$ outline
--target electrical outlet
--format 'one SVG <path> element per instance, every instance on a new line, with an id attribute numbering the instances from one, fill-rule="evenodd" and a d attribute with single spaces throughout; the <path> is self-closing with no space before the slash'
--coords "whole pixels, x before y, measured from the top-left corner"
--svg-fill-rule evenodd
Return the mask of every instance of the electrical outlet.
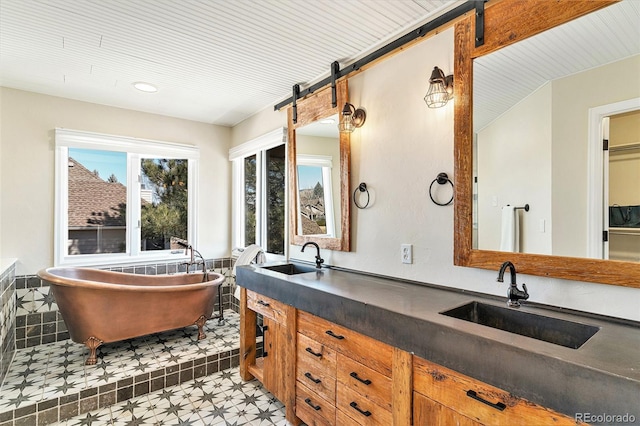
<path id="1" fill-rule="evenodd" d="M 401 257 L 402 263 L 408 264 L 412 264 L 413 263 L 412 250 L 412 245 L 410 244 L 402 244 L 401 247 Z"/>

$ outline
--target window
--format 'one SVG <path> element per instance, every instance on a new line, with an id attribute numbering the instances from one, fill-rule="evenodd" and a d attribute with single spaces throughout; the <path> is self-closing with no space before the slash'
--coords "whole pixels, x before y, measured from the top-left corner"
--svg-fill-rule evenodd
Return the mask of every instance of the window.
<path id="1" fill-rule="evenodd" d="M 92 265 L 161 260 L 177 260 L 185 253 L 177 243 L 179 239 L 186 240 L 195 245 L 195 213 L 197 162 L 199 155 L 197 147 L 61 129 L 56 129 L 56 202 L 55 259 L 56 265 Z"/>
<path id="2" fill-rule="evenodd" d="M 286 149 L 286 131 L 282 128 L 230 150 L 230 159 L 233 163 L 233 247 L 245 247 L 252 244 L 259 244 L 267 254 L 283 256 L 286 249 L 286 184 L 287 174 Z"/>
<path id="3" fill-rule="evenodd" d="M 332 190 L 332 157 L 316 155 L 297 155 L 298 195 L 299 208 L 298 213 L 298 235 L 320 235 L 330 237 L 335 237 L 335 226 Z"/>

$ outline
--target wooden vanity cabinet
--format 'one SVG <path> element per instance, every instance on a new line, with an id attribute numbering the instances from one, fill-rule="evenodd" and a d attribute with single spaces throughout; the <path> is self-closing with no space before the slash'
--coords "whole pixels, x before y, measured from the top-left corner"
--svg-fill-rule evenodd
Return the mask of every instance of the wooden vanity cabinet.
<path id="1" fill-rule="evenodd" d="M 256 378 L 285 405 L 286 417 L 290 424 L 297 425 L 301 420 L 310 426 L 357 425 L 431 426 L 456 424 L 464 426 L 532 424 L 574 425 L 578 423 L 572 418 L 513 395 L 505 391 L 426 360 L 326 320 L 246 289 L 241 288 L 241 348 L 240 375 L 245 380 Z M 264 357 L 256 358 L 256 317 L 262 314 L 264 326 Z"/>
<path id="2" fill-rule="evenodd" d="M 490 425 L 544 425 L 548 424 L 559 425 L 571 425 L 582 424 L 569 417 L 512 395 L 505 391 L 415 356 L 413 356 L 413 406 L 414 426 L 425 426 L 457 424 L 463 426 Z"/>
<path id="3" fill-rule="evenodd" d="M 240 306 L 241 310 L 241 349 L 240 374 L 244 381 L 256 377 L 262 385 L 285 405 L 287 419 L 295 419 L 294 410 L 295 402 L 294 388 L 295 384 L 295 375 L 291 366 L 295 365 L 295 340 L 297 309 L 276 300 L 252 291 L 241 288 Z M 263 345 L 263 357 L 256 357 L 256 332 L 257 314 L 262 315 Z"/>
<path id="4" fill-rule="evenodd" d="M 410 408 L 410 382 L 403 390 L 399 389 L 404 382 L 407 367 L 410 363 L 410 355 L 383 343 L 305 312 L 298 311 L 296 382 L 296 415 L 308 425 L 339 425 L 346 424 L 369 425 L 409 425 L 411 415 Z M 404 353 L 409 362 L 403 362 Z M 394 380 L 396 389 L 399 393 L 394 394 Z M 394 359 L 400 360 L 396 364 L 394 369 Z"/>

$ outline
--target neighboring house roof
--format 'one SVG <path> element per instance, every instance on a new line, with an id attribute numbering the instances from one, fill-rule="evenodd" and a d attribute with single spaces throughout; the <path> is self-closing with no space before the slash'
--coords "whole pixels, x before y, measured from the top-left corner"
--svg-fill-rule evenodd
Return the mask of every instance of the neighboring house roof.
<path id="1" fill-rule="evenodd" d="M 302 225 L 302 235 L 320 235 L 326 233 L 317 223 L 311 220 L 304 216 L 301 216 L 300 220 Z"/>
<path id="2" fill-rule="evenodd" d="M 111 183 L 104 180 L 86 168 L 80 163 L 69 156 L 68 179 L 68 195 L 69 199 L 68 222 L 69 228 L 105 226 L 126 226 L 126 209 L 127 191 L 125 186 L 119 182 Z"/>

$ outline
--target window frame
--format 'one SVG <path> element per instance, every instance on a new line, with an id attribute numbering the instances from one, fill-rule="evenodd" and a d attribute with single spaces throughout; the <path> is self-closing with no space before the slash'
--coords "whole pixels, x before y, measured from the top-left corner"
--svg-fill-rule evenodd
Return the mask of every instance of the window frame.
<path id="1" fill-rule="evenodd" d="M 55 131 L 55 187 L 54 228 L 54 266 L 65 266 L 115 265 L 171 261 L 180 261 L 186 259 L 184 250 L 156 250 L 144 251 L 140 250 L 141 236 L 141 203 L 134 200 L 140 200 L 140 159 L 147 158 L 188 159 L 188 240 L 193 246 L 197 246 L 197 207 L 199 148 L 191 145 L 82 131 L 58 128 Z M 127 199 L 126 238 L 127 248 L 124 253 L 112 253 L 71 255 L 67 254 L 68 230 L 68 148 L 90 149 L 105 151 L 127 152 Z"/>
<path id="2" fill-rule="evenodd" d="M 331 231 L 324 234 L 308 234 L 304 236 L 318 236 L 323 237 L 336 238 L 336 227 L 333 200 L 333 182 L 332 175 L 333 161 L 331 156 L 307 154 L 297 154 L 296 169 L 300 166 L 307 166 L 321 168 L 323 180 L 324 202 L 326 223 L 327 231 Z M 303 235 L 302 231 L 301 208 L 298 208 L 298 234 Z M 297 193 L 299 197 L 300 188 L 297 188 Z M 295 202 L 300 203 L 299 198 Z"/>
<path id="3" fill-rule="evenodd" d="M 288 232 L 289 222 L 285 214 L 284 235 L 284 255 L 266 252 L 267 230 L 266 226 L 267 220 L 267 210 L 263 204 L 266 197 L 265 172 L 266 150 L 285 144 L 285 163 L 289 163 L 287 144 L 287 127 L 282 127 L 230 149 L 229 154 L 229 159 L 232 163 L 232 244 L 233 250 L 246 247 L 245 240 L 244 177 L 244 160 L 248 157 L 256 155 L 256 244 L 262 247 L 268 261 L 287 259 L 289 248 Z M 290 209 L 287 187 L 289 180 L 288 166 L 285 170 L 285 213 Z"/>

